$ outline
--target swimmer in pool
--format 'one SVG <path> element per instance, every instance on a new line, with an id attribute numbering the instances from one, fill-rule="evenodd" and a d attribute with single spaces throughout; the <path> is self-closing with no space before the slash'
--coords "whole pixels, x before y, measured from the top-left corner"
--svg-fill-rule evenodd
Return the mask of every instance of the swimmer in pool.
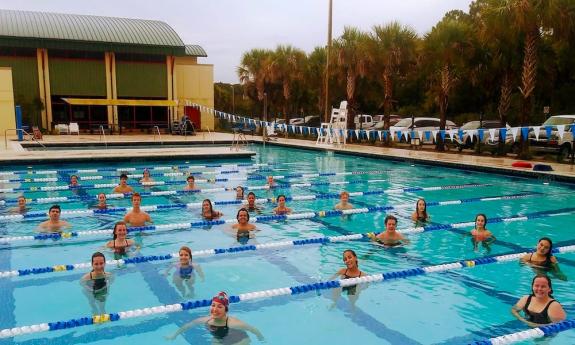
<path id="1" fill-rule="evenodd" d="M 127 252 L 134 246 L 134 241 L 130 239 L 127 239 L 127 226 L 125 222 L 120 221 L 115 224 L 113 231 L 113 240 L 109 241 L 106 245 L 106 247 L 112 250 L 114 254 L 114 257 L 116 260 L 127 256 Z"/>
<path id="2" fill-rule="evenodd" d="M 261 208 L 256 205 L 256 197 L 255 193 L 251 192 L 249 192 L 247 196 L 247 205 L 243 206 L 242 204 L 242 208 L 244 208 L 250 212 L 262 213 L 261 212 Z"/>
<path id="3" fill-rule="evenodd" d="M 226 292 L 219 292 L 212 300 L 209 316 L 198 318 L 184 325 L 173 334 L 165 337 L 169 340 L 174 340 L 180 334 L 193 327 L 204 325 L 205 329 L 213 336 L 212 344 L 221 344 L 232 345 L 249 344 L 250 340 L 247 332 L 250 332 L 256 336 L 259 341 L 264 341 L 264 337 L 258 329 L 245 323 L 238 319 L 228 315 L 229 307 L 229 300 Z"/>
<path id="4" fill-rule="evenodd" d="M 10 209 L 11 212 L 16 213 L 25 214 L 29 209 L 29 207 L 27 207 L 27 202 L 26 198 L 22 195 L 17 198 L 17 206 Z"/>
<path id="5" fill-rule="evenodd" d="M 412 213 L 411 218 L 414 222 L 420 223 L 424 223 L 428 221 L 429 221 L 430 217 L 427 212 L 426 209 L 426 203 L 425 199 L 421 198 L 417 200 L 416 204 L 416 208 L 414 212 Z"/>
<path id="6" fill-rule="evenodd" d="M 179 262 L 169 266 L 165 273 L 166 277 L 172 269 L 176 269 L 173 275 L 173 282 L 183 297 L 194 297 L 194 285 L 196 277 L 196 272 L 202 281 L 205 279 L 204 274 L 200 266 L 192 262 L 192 252 L 190 248 L 186 246 L 182 246 L 179 251 Z"/>
<path id="7" fill-rule="evenodd" d="M 131 198 L 132 204 L 132 210 L 124 216 L 124 222 L 129 224 L 130 226 L 135 227 L 145 226 L 147 222 L 151 223 L 153 222 L 149 214 L 145 212 L 140 209 L 141 199 L 141 195 L 138 193 L 134 193 Z"/>
<path id="8" fill-rule="evenodd" d="M 532 281 L 532 294 L 521 297 L 517 303 L 511 309 L 512 314 L 518 319 L 531 327 L 537 327 L 559 322 L 565 320 L 566 314 L 560 303 L 554 299 L 552 295 L 553 291 L 550 278 L 545 275 L 536 275 Z M 523 311 L 523 316 L 519 313 Z"/>
<path id="9" fill-rule="evenodd" d="M 271 189 L 277 187 L 277 186 L 274 180 L 273 175 L 272 177 L 271 175 L 267 177 L 267 184 L 269 189 Z"/>
<path id="10" fill-rule="evenodd" d="M 409 243 L 409 240 L 403 236 L 403 235 L 396 231 L 397 218 L 391 215 L 387 215 L 384 221 L 385 226 L 385 230 L 376 236 L 373 232 L 367 235 L 371 240 L 384 245 L 386 247 L 393 247 Z"/>
<path id="11" fill-rule="evenodd" d="M 141 183 L 153 182 L 153 180 L 150 176 L 150 171 L 148 169 L 144 169 L 143 174 L 143 176 L 140 180 L 140 184 Z"/>
<path id="12" fill-rule="evenodd" d="M 61 209 L 60 205 L 52 205 L 49 210 L 48 215 L 49 215 L 49 219 L 39 224 L 38 228 L 39 228 L 40 232 L 48 232 L 55 233 L 62 232 L 63 229 L 70 227 L 70 224 L 66 221 L 60 219 Z"/>
<path id="13" fill-rule="evenodd" d="M 256 230 L 256 225 L 248 223 L 250 218 L 249 213 L 244 207 L 237 212 L 236 218 L 238 223 L 231 226 L 234 231 L 235 229 L 235 234 L 237 239 L 241 244 L 245 244 L 252 237 L 251 233 Z"/>
<path id="14" fill-rule="evenodd" d="M 120 176 L 120 182 L 118 186 L 117 186 L 113 189 L 113 193 L 120 193 L 124 194 L 129 193 L 133 193 L 134 191 L 132 187 L 127 184 L 128 178 L 127 174 L 123 173 Z"/>
<path id="15" fill-rule="evenodd" d="M 528 264 L 536 270 L 536 273 L 542 273 L 549 272 L 553 273 L 554 277 L 561 280 L 567 280 L 567 278 L 560 270 L 556 257 L 552 254 L 553 246 L 552 240 L 548 237 L 544 237 L 539 239 L 536 250 L 532 253 L 526 254 L 520 259 L 522 263 Z"/>
<path id="16" fill-rule="evenodd" d="M 286 199 L 285 195 L 279 195 L 277 198 L 277 204 L 278 206 L 273 209 L 273 212 L 277 215 L 284 215 L 291 214 L 293 209 L 286 207 L 285 202 L 286 204 Z"/>
<path id="17" fill-rule="evenodd" d="M 102 210 L 111 207 L 111 205 L 107 204 L 107 198 L 105 193 L 99 193 L 97 196 L 98 203 L 97 204 L 94 208 Z"/>
<path id="18" fill-rule="evenodd" d="M 184 191 L 189 191 L 196 190 L 195 182 L 195 178 L 193 175 L 189 175 L 186 180 L 187 182 L 186 186 L 184 187 Z"/>
<path id="19" fill-rule="evenodd" d="M 241 186 L 237 186 L 235 190 L 236 190 L 236 200 L 243 200 L 244 198 L 244 188 Z"/>
<path id="20" fill-rule="evenodd" d="M 221 212 L 213 210 L 213 207 L 210 199 L 204 199 L 202 203 L 202 217 L 207 220 L 213 220 L 217 219 L 223 215 Z"/>
<path id="21" fill-rule="evenodd" d="M 335 275 L 334 275 L 329 279 L 332 280 L 338 277 L 342 280 L 354 278 L 358 278 L 367 275 L 359 269 L 358 264 L 358 259 L 356 254 L 353 250 L 349 249 L 343 252 L 343 261 L 346 267 L 338 270 Z M 340 289 L 334 289 L 332 298 L 334 303 L 331 307 L 334 307 L 341 294 L 341 292 L 345 292 L 349 297 L 350 302 L 354 305 L 359 295 L 360 285 L 353 285 L 351 286 L 343 287 Z"/>
<path id="22" fill-rule="evenodd" d="M 84 287 L 83 291 L 87 298 L 91 306 L 93 315 L 98 315 L 105 314 L 105 304 L 109 289 L 113 279 L 113 275 L 105 271 L 106 258 L 101 252 L 97 252 L 92 255 L 92 270 L 81 278 L 80 284 Z"/>
<path id="23" fill-rule="evenodd" d="M 470 233 L 472 237 L 472 242 L 475 250 L 477 250 L 480 243 L 489 251 L 492 243 L 496 241 L 495 237 L 486 227 L 487 222 L 487 218 L 485 214 L 478 214 L 475 219 L 475 228 Z"/>
<path id="24" fill-rule="evenodd" d="M 353 206 L 349 201 L 350 194 L 346 191 L 344 191 L 340 193 L 340 202 L 335 205 L 334 208 L 337 210 L 344 210 L 353 209 Z"/>
<path id="25" fill-rule="evenodd" d="M 69 186 L 72 187 L 79 187 L 78 180 L 78 176 L 76 175 L 71 175 L 70 180 Z"/>

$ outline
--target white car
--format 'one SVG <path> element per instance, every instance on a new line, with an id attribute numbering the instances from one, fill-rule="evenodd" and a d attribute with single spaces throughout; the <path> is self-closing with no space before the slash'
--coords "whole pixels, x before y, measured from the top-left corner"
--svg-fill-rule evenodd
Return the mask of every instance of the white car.
<path id="1" fill-rule="evenodd" d="M 394 132 L 402 131 L 402 132 L 414 130 L 415 131 L 432 131 L 440 129 L 440 119 L 436 118 L 426 117 L 415 117 L 413 122 L 411 117 L 409 118 L 405 118 L 396 123 L 395 125 L 390 127 L 390 131 L 396 131 Z M 457 125 L 453 122 L 449 120 L 446 120 L 446 130 L 455 129 L 457 128 Z M 434 137 L 430 136 L 430 140 L 422 140 L 422 142 L 429 143 L 433 143 L 433 138 Z M 405 135 L 403 135 L 401 140 L 405 140 Z"/>
<path id="2" fill-rule="evenodd" d="M 558 153 L 562 158 L 570 155 L 573 150 L 573 127 L 575 124 L 575 115 L 555 115 L 557 116 L 552 116 L 543 123 L 541 127 L 538 140 L 535 138 L 535 134 L 532 130 L 529 134 L 530 147 L 535 151 Z M 564 125 L 564 133 L 562 138 L 560 137 L 556 125 Z M 549 138 L 547 138 L 547 133 L 545 128 L 552 125 L 553 129 Z"/>
<path id="3" fill-rule="evenodd" d="M 384 123 L 385 115 L 374 115 L 373 118 L 374 125 L 372 129 L 377 130 L 382 130 L 384 127 Z M 395 115 L 391 114 L 390 117 L 390 126 L 393 126 L 403 118 L 399 115 Z"/>
<path id="4" fill-rule="evenodd" d="M 304 123 L 305 119 L 301 117 L 297 118 L 293 118 L 289 120 L 289 124 L 292 125 L 302 125 Z"/>
<path id="5" fill-rule="evenodd" d="M 490 145 L 497 145 L 499 138 L 499 131 L 496 130 L 494 133 L 495 138 L 491 138 L 488 134 L 489 129 L 496 129 L 501 128 L 501 122 L 497 120 L 484 120 L 481 124 L 484 131 L 484 135 L 482 143 Z M 457 135 L 455 139 L 458 146 L 459 151 L 468 148 L 473 148 L 477 141 L 477 137 L 472 139 L 469 133 L 465 133 L 461 139 Z M 480 128 L 480 121 L 471 121 L 466 123 L 459 128 L 461 130 L 476 130 Z M 505 126 L 508 130 L 506 142 L 511 141 L 512 136 L 509 130 L 511 127 L 507 124 Z"/>
<path id="6" fill-rule="evenodd" d="M 375 123 L 372 116 L 370 115 L 363 114 L 359 114 L 354 117 L 354 124 L 356 129 L 364 129 L 364 130 L 368 129 L 372 129 Z"/>

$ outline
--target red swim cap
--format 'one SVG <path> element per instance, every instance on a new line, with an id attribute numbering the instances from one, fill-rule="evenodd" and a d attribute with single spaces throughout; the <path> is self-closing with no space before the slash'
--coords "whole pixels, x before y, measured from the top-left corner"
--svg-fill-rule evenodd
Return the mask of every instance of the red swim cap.
<path id="1" fill-rule="evenodd" d="M 216 302 L 224 305 L 224 306 L 227 312 L 229 304 L 229 302 L 228 297 L 226 293 L 222 291 L 223 292 L 219 292 L 216 296 L 212 298 L 212 302 Z"/>

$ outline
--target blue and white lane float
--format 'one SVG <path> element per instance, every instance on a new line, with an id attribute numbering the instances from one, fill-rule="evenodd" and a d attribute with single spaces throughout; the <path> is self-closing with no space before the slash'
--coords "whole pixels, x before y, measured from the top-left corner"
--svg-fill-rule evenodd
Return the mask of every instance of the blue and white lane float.
<path id="1" fill-rule="evenodd" d="M 62 216 L 71 217 L 83 217 L 89 215 L 104 214 L 125 213 L 131 211 L 132 207 L 112 207 L 105 209 L 86 209 L 64 210 L 61 213 Z M 444 186 L 439 189 L 435 186 L 433 187 L 416 187 L 366 191 L 367 192 L 350 192 L 350 197 L 366 196 L 371 195 L 396 194 L 411 192 L 426 191 L 432 191 L 453 188 L 444 188 L 449 186 Z M 164 204 L 141 206 L 141 210 L 147 212 L 167 211 L 175 209 L 201 209 L 203 202 L 194 202 L 186 204 L 180 203 Z M 17 221 L 27 219 L 45 218 L 49 214 L 45 211 L 32 211 L 24 214 L 0 215 L 0 221 Z M 337 193 L 326 194 L 304 195 L 290 197 L 286 197 L 286 201 L 306 201 L 320 199 L 337 199 L 341 196 Z M 480 199 L 497 198 L 493 200 L 506 199 L 511 199 L 527 197 L 535 195 L 544 195 L 543 193 L 535 192 L 529 193 L 520 193 L 508 195 L 479 198 Z M 248 200 L 234 200 L 213 201 L 213 205 L 217 206 L 226 205 L 248 205 Z M 256 203 L 260 204 L 277 202 L 277 197 L 267 198 L 256 199 Z M 394 206 L 397 207 L 408 207 L 408 205 Z M 433 206 L 428 203 L 427 206 Z"/>
<path id="2" fill-rule="evenodd" d="M 401 279 L 433 273 L 473 267 L 480 265 L 512 261 L 516 261 L 523 253 L 516 253 L 504 255 L 492 256 L 474 259 L 462 260 L 438 265 L 419 267 L 397 271 L 368 275 L 362 277 L 327 281 L 321 281 L 314 283 L 245 293 L 229 296 L 229 303 L 238 303 L 250 300 L 255 300 L 280 296 L 295 295 L 356 285 Z M 174 304 L 154 306 L 138 309 L 98 315 L 93 315 L 71 319 L 4 329 L 0 330 L 0 338 L 5 338 L 42 332 L 68 329 L 95 324 L 99 324 L 118 321 L 131 318 L 144 317 L 207 307 L 211 305 L 211 299 L 199 299 Z M 550 329 L 549 327 L 548 332 L 573 328 L 573 323 L 563 323 Z M 575 251 L 575 246 L 556 248 L 558 253 L 563 253 Z M 541 327 L 544 335 L 543 329 L 548 326 Z"/>
<path id="3" fill-rule="evenodd" d="M 119 185 L 116 183 L 110 183 L 106 184 L 82 185 L 75 187 L 67 185 L 20 188 L 6 188 L 0 189 L 0 193 L 29 192 L 54 191 L 81 189 L 93 189 L 114 188 Z M 363 175 L 374 175 L 387 173 L 392 171 L 388 169 L 386 170 L 360 171 L 344 172 L 332 172 L 320 173 L 300 174 L 278 175 L 272 175 L 274 179 L 307 178 L 338 176 Z M 256 175 L 254 176 L 242 177 L 222 178 L 198 179 L 194 182 L 203 183 L 231 182 L 238 181 L 264 180 L 268 177 L 260 175 Z M 149 186 L 172 185 L 182 185 L 182 181 L 154 181 L 152 182 L 144 182 L 140 184 L 129 184 L 132 186 Z"/>
<path id="4" fill-rule="evenodd" d="M 194 257 L 199 257 L 218 256 L 222 254 L 236 254 L 256 251 L 295 248 L 311 245 L 327 245 L 331 243 L 358 241 L 370 238 L 366 232 L 365 234 L 359 234 L 336 236 L 325 236 L 296 240 L 290 240 L 253 245 L 247 245 L 235 247 L 198 250 L 193 252 Z M 0 278 L 7 278 L 20 276 L 35 275 L 46 273 L 70 271 L 78 269 L 92 269 L 91 262 L 68 264 L 62 264 L 44 267 L 30 268 L 7 271 L 0 272 Z M 122 259 L 108 260 L 105 262 L 112 267 L 120 267 L 127 264 L 136 264 L 175 259 L 179 259 L 179 252 L 167 254 L 140 256 Z M 460 222 L 462 223 L 444 224 L 437 224 L 428 227 L 407 229 L 398 231 L 403 234 L 414 234 L 431 231 L 452 229 L 464 227 L 473 226 L 475 222 Z M 490 219 L 490 222 L 504 222 L 521 221 L 528 220 L 523 216 Z M 553 249 L 553 253 L 561 253 L 567 251 L 575 251 L 575 245 L 570 246 L 558 247 Z M 514 254 L 518 258 L 535 250 L 526 247 L 524 252 Z M 539 215 L 540 218 L 545 217 L 551 217 L 561 215 L 566 215 L 566 213 L 557 213 L 559 214 Z"/>
<path id="5" fill-rule="evenodd" d="M 163 166 L 146 166 L 130 167 L 108 168 L 80 169 L 47 170 L 33 170 L 31 166 L 29 170 L 7 171 L 0 171 L 0 176 L 19 175 L 46 175 L 69 174 L 85 174 L 107 172 L 115 172 L 119 174 L 127 172 L 144 171 L 144 170 L 155 171 L 172 171 L 196 169 L 215 168 L 248 168 L 253 167 L 253 168 L 288 165 L 300 165 L 300 163 L 288 162 L 283 163 L 241 163 L 219 164 L 191 165 Z"/>
<path id="6" fill-rule="evenodd" d="M 150 173 L 151 177 L 187 177 L 191 175 L 195 177 L 197 176 L 212 175 L 224 175 L 244 173 L 256 173 L 263 172 L 261 173 L 276 171 L 272 169 L 246 169 L 242 170 L 231 170 L 209 171 L 199 172 L 181 171 L 161 173 Z M 40 178 L 29 178 L 7 179 L 0 179 L 0 183 L 28 183 L 51 182 L 69 182 L 69 180 L 56 177 L 44 177 Z M 76 177 L 81 181 L 92 180 L 119 179 L 117 175 L 100 175 L 80 176 L 82 175 Z M 137 179 L 142 178 L 142 174 L 126 174 L 128 178 Z"/>
<path id="7" fill-rule="evenodd" d="M 409 205 L 402 205 L 398 206 L 378 206 L 345 210 L 332 210 L 312 212 L 314 211 L 284 215 L 261 215 L 252 218 L 255 223 L 260 223 L 283 220 L 283 221 L 292 220 L 308 219 L 322 217 L 333 217 L 337 216 L 375 212 L 385 212 L 401 208 L 409 207 Z M 182 230 L 217 225 L 237 223 L 237 219 L 227 219 L 225 220 L 214 220 L 210 221 L 206 220 L 183 223 L 162 224 L 128 228 L 128 233 L 150 231 L 159 232 L 177 230 Z M 32 236 L 24 236 L 0 237 L 0 243 L 29 240 L 44 240 L 49 239 L 72 238 L 80 236 L 90 236 L 104 234 L 108 235 L 112 233 L 112 229 L 105 230 L 92 230 L 73 232 L 65 232 L 43 233 Z M 498 197 L 476 198 L 436 202 L 439 206 L 485 201 L 504 200 L 505 196 Z M 512 196 L 508 199 L 520 198 L 524 196 Z M 94 210 L 96 212 L 101 210 Z"/>
<path id="8" fill-rule="evenodd" d="M 504 345 L 550 336 L 568 330 L 575 328 L 575 319 L 569 319 L 556 323 L 537 327 L 527 330 L 504 335 L 487 339 L 474 341 L 468 345 Z"/>

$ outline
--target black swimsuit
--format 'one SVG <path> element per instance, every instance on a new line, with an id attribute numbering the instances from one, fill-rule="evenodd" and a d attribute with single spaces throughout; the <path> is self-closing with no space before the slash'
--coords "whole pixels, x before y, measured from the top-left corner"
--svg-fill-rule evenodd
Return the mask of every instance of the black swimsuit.
<path id="1" fill-rule="evenodd" d="M 351 286 L 342 287 L 342 291 L 344 291 L 349 295 L 356 295 L 357 285 L 353 285 Z M 363 272 L 360 271 L 360 274 L 356 277 L 348 276 L 347 274 L 348 270 L 347 268 L 343 275 L 342 279 L 346 279 L 357 278 L 361 277 Z"/>
<path id="2" fill-rule="evenodd" d="M 97 278 L 93 278 L 93 272 L 90 272 L 90 278 L 92 281 L 92 286 L 94 298 L 95 298 L 101 301 L 105 301 L 107 292 L 107 280 L 105 275 L 101 277 Z"/>
<path id="3" fill-rule="evenodd" d="M 541 312 L 537 313 L 528 310 L 531 300 L 533 296 L 531 294 L 527 300 L 523 310 L 525 314 L 527 321 L 538 324 L 548 324 L 553 322 L 549 319 L 548 310 L 551 304 L 556 301 L 553 299 L 547 303 L 547 304 Z"/>
<path id="4" fill-rule="evenodd" d="M 116 240 L 113 240 L 113 245 L 114 253 L 118 255 L 125 255 L 126 253 L 126 249 L 129 245 L 128 241 L 126 239 L 125 242 L 125 246 L 123 247 L 116 247 Z"/>
<path id="5" fill-rule="evenodd" d="M 220 340 L 219 344 L 224 344 L 229 345 L 238 343 L 249 337 L 245 331 L 234 329 L 228 328 L 228 318 L 226 318 L 226 323 L 222 326 L 210 325 L 209 323 L 210 319 L 206 322 L 206 326 L 207 330 L 211 333 L 214 338 Z"/>
<path id="6" fill-rule="evenodd" d="M 552 263 L 550 259 L 551 258 L 547 258 L 543 261 L 534 261 L 533 262 L 532 257 L 534 253 L 531 253 L 528 262 L 536 266 L 544 268 L 551 268 Z"/>

